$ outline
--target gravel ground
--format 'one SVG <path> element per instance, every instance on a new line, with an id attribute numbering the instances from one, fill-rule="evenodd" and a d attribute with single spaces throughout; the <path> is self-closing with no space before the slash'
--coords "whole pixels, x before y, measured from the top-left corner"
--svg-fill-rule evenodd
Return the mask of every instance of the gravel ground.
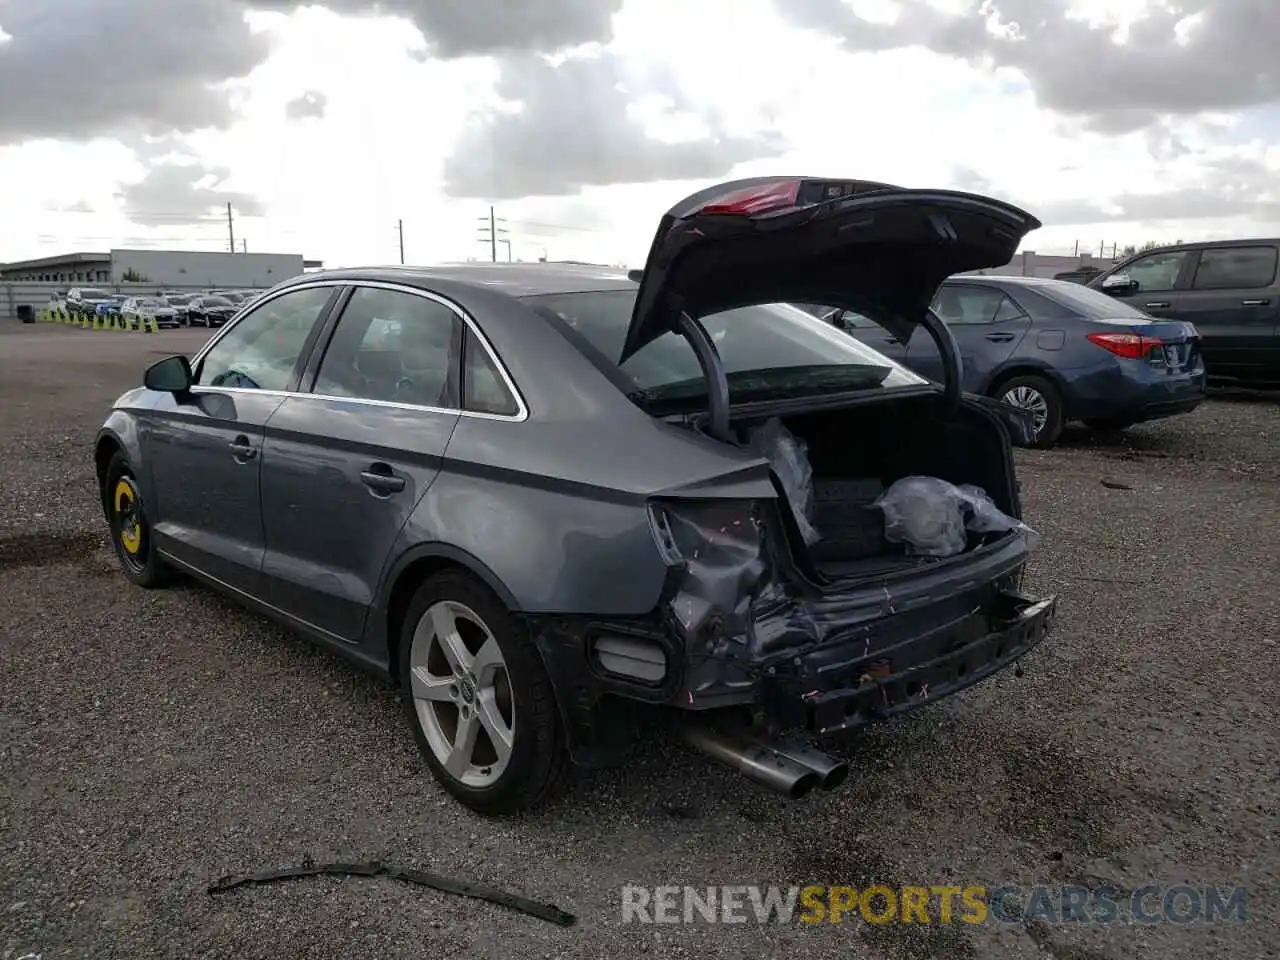
<path id="1" fill-rule="evenodd" d="M 931 958 L 1251 958 L 1280 956 L 1280 763 L 1276 687 L 1280 646 L 1280 409 L 1273 399 L 1213 400 L 1194 414 L 1109 438 L 1073 431 L 1056 451 L 1018 453 L 1028 521 L 1044 534 L 1029 586 L 1061 596 L 1055 634 L 1024 666 L 903 721 L 878 728 L 844 747 L 857 771 L 848 789 L 788 804 L 656 737 L 627 769 L 581 777 L 568 798 L 537 816 L 489 823 L 448 800 L 424 771 L 391 690 L 195 585 L 151 593 L 129 587 L 116 570 L 94 494 L 90 443 L 111 399 L 136 383 L 151 357 L 193 349 L 206 334 L 188 330 L 147 336 L 38 327 L 0 335 L 0 958 L 429 956 Z M 904 884 L 1105 884 L 1130 892 L 1146 883 L 1248 886 L 1246 924 L 1022 925 L 625 925 L 619 920 L 622 884 L 871 883 Z M 502 887 L 574 911 L 580 924 L 567 930 L 498 908 L 382 879 L 313 879 L 210 896 L 204 887 L 218 876 L 292 863 L 382 859 Z"/>

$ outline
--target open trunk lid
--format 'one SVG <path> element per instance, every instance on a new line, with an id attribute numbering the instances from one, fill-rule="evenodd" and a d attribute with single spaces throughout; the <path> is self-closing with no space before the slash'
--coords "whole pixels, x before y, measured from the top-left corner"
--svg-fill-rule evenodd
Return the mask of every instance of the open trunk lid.
<path id="1" fill-rule="evenodd" d="M 625 359 L 664 333 L 678 329 L 680 314 L 695 318 L 735 308 L 773 302 L 807 302 L 846 308 L 874 317 L 901 341 L 908 340 L 942 281 L 951 274 L 1004 265 L 1012 259 L 1022 238 L 1041 224 L 1024 210 L 991 198 L 957 191 L 910 189 L 876 182 L 798 177 L 734 180 L 693 194 L 671 208 L 661 220 L 644 269 L 621 359 Z"/>

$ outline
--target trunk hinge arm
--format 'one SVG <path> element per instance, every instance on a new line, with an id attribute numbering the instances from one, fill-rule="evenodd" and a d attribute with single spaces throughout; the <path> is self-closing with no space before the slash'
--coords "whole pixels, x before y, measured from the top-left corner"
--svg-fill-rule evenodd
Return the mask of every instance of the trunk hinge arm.
<path id="1" fill-rule="evenodd" d="M 729 443 L 734 442 L 729 427 L 729 390 L 723 362 L 713 341 L 703 326 L 687 312 L 680 311 L 677 323 L 677 330 L 690 344 L 708 381 L 709 433 L 713 438 Z"/>
<path id="2" fill-rule="evenodd" d="M 963 370 L 960 349 L 953 333 L 941 318 L 931 309 L 926 309 L 923 314 L 922 325 L 934 341 L 939 351 L 943 364 L 945 375 L 943 384 L 945 401 L 952 410 L 958 408 L 963 395 Z"/>

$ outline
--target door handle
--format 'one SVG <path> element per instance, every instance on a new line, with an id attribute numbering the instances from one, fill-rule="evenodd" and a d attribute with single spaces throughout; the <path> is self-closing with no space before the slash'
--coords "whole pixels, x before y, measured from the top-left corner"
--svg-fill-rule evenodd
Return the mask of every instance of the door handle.
<path id="1" fill-rule="evenodd" d="M 1014 340 L 1014 335 L 1010 333 L 994 333 L 986 335 L 986 339 L 993 342 L 1008 342 Z"/>
<path id="2" fill-rule="evenodd" d="M 1241 305 L 1246 306 L 1261 306 L 1270 304 L 1270 299 L 1245 299 L 1241 301 Z"/>
<path id="3" fill-rule="evenodd" d="M 1170 302 L 1152 302 L 1144 304 L 1144 308 L 1150 309 L 1155 308 L 1168 308 L 1171 306 Z"/>
<path id="4" fill-rule="evenodd" d="M 229 445 L 234 457 L 238 460 L 245 461 L 249 460 L 255 457 L 257 453 L 257 449 L 251 444 L 247 436 L 242 435 L 236 437 Z"/>
<path id="5" fill-rule="evenodd" d="M 884 337 L 884 342 L 888 344 L 898 344 L 901 342 L 895 337 Z"/>
<path id="6" fill-rule="evenodd" d="M 361 472 L 361 480 L 368 488 L 376 493 L 389 494 L 404 491 L 406 484 L 405 478 L 393 475 L 389 465 L 382 463 L 376 463 L 371 465 L 369 469 Z"/>

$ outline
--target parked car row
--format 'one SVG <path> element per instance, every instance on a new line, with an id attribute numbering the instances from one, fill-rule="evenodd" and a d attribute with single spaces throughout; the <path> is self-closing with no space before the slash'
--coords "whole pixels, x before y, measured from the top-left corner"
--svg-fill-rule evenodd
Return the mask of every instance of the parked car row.
<path id="1" fill-rule="evenodd" d="M 1196 325 L 1178 320 L 1160 320 L 1096 290 L 1070 281 L 1010 276 L 951 277 L 941 285 L 930 306 L 951 331 L 960 350 L 964 389 L 1026 410 L 1033 417 L 1035 433 L 1029 445 L 1046 447 L 1054 445 L 1068 421 L 1082 421 L 1096 429 L 1117 430 L 1142 422 L 1193 411 L 1205 398 L 1206 372 Z M 835 310 L 826 315 L 828 320 L 891 359 L 934 381 L 940 380 L 945 362 L 938 345 L 926 330 L 918 329 L 904 342 L 855 311 Z"/>
<path id="2" fill-rule="evenodd" d="M 1118 430 L 1140 422 L 1190 412 L 1201 403 L 1209 382 L 1273 388 L 1280 384 L 1280 240 L 1259 239 L 1181 244 L 1144 251 L 1092 275 L 1046 279 L 1006 276 L 952 276 L 941 286 L 931 305 L 953 333 L 961 349 L 965 389 L 1027 409 L 1035 416 L 1037 446 L 1052 446 L 1068 421 L 1077 420 L 1097 429 Z M 919 374 L 936 378 L 941 360 L 936 343 L 920 329 L 905 343 L 879 332 L 875 324 L 855 312 L 801 304 Z"/>
<path id="3" fill-rule="evenodd" d="M 1217 381 L 1260 386 L 1280 385 L 1280 239 L 1251 239 L 1180 244 L 1145 251 L 1118 263 L 1089 281 L 1089 286 L 1156 318 L 1193 323 L 1199 333 L 1199 345 L 1210 377 Z"/>
<path id="4" fill-rule="evenodd" d="M 76 319 L 109 316 L 124 316 L 126 304 L 130 304 L 129 322 L 135 326 L 140 317 L 154 315 L 165 322 L 160 325 L 186 326 L 196 324 L 208 327 L 218 327 L 241 308 L 262 295 L 262 290 L 222 290 L 197 293 L 174 291 L 164 291 L 141 297 L 109 292 L 99 288 L 77 287 L 69 290 L 64 296 L 55 294 L 51 299 L 50 308 Z M 143 313 L 142 306 L 153 313 Z"/>
<path id="5" fill-rule="evenodd" d="M 126 327 L 130 329 L 140 329 L 153 322 L 157 328 L 175 328 L 179 326 L 177 310 L 164 299 L 157 297 L 131 297 L 125 299 L 120 309 L 120 315 Z"/>

